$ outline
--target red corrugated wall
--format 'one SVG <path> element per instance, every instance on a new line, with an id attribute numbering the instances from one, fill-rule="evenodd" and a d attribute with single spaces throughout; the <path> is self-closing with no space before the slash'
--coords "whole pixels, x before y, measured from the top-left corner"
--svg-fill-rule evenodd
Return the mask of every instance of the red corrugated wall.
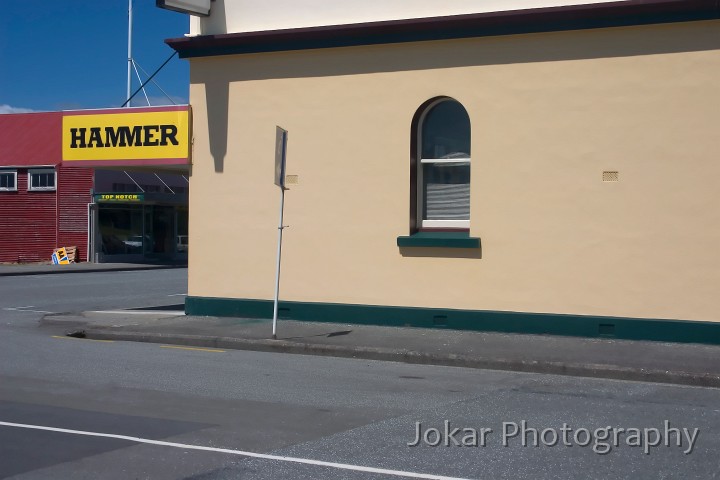
<path id="1" fill-rule="evenodd" d="M 0 262 L 21 262 L 50 261 L 53 249 L 59 246 L 77 246 L 81 261 L 87 261 L 87 205 L 91 200 L 90 191 L 93 184 L 93 168 L 59 168 L 61 161 L 61 112 L 0 115 L 0 168 L 10 168 L 17 171 L 17 192 L 0 191 Z M 54 166 L 57 172 L 57 191 L 28 191 L 28 166 Z"/>
<path id="2" fill-rule="evenodd" d="M 58 243 L 62 246 L 78 246 L 78 257 L 76 261 L 87 261 L 88 239 L 88 203 L 92 202 L 91 191 L 93 184 L 93 168 L 70 168 L 60 167 L 58 175 L 59 194 Z"/>
<path id="3" fill-rule="evenodd" d="M 0 262 L 26 262 L 49 261 L 54 248 L 61 246 L 78 246 L 78 261 L 87 261 L 87 204 L 91 202 L 90 192 L 93 182 L 93 169 L 85 168 L 57 168 L 57 191 L 28 191 L 27 168 L 18 166 L 18 190 L 14 192 L 0 192 Z"/>
<path id="4" fill-rule="evenodd" d="M 27 191 L 27 168 L 17 168 L 17 192 L 0 192 L 0 262 L 30 262 L 50 259 L 55 241 L 55 219 L 56 191 Z"/>

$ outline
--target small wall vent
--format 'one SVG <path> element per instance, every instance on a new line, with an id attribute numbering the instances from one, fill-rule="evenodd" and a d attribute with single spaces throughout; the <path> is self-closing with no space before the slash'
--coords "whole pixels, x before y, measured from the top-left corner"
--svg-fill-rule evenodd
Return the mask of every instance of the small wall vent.
<path id="1" fill-rule="evenodd" d="M 604 171 L 602 175 L 602 181 L 605 182 L 618 182 L 619 180 L 619 172 L 617 171 Z"/>
<path id="2" fill-rule="evenodd" d="M 615 324 L 599 324 L 598 327 L 598 331 L 599 335 L 604 336 L 614 336 L 615 334 Z"/>

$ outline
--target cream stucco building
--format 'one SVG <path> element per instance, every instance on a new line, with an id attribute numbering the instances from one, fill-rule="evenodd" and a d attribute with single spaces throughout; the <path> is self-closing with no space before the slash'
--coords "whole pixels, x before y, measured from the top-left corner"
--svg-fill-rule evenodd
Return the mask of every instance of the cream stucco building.
<path id="1" fill-rule="evenodd" d="M 167 42 L 190 62 L 194 138 L 191 180 L 188 314 L 272 316 L 279 190 L 272 182 L 276 125 L 289 130 L 287 172 L 296 182 L 286 192 L 280 318 L 688 341 L 720 342 L 720 134 L 720 11 L 715 0 L 552 1 L 548 0 L 459 0 L 442 3 L 421 0 L 295 1 L 215 0 L 210 17 L 192 20 L 190 36 Z"/>

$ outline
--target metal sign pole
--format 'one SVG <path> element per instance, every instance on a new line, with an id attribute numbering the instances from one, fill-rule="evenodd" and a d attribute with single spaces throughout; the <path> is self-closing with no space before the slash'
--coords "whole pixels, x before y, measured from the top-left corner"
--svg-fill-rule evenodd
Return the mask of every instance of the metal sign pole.
<path id="1" fill-rule="evenodd" d="M 280 211 L 279 215 L 278 236 L 276 272 L 274 303 L 273 315 L 272 336 L 273 339 L 277 339 L 277 329 L 278 307 L 281 259 L 282 237 L 284 227 L 283 224 L 284 196 L 285 192 L 285 188 L 281 187 Z"/>
<path id="2" fill-rule="evenodd" d="M 284 227 L 283 222 L 284 201 L 285 189 L 285 171 L 287 143 L 287 131 L 277 125 L 276 130 L 275 161 L 274 183 L 280 187 L 281 194 L 280 201 L 280 206 L 278 232 L 277 259 L 276 266 L 276 274 L 273 315 L 272 338 L 277 340 L 277 329 L 278 307 L 281 260 L 282 236 Z"/>

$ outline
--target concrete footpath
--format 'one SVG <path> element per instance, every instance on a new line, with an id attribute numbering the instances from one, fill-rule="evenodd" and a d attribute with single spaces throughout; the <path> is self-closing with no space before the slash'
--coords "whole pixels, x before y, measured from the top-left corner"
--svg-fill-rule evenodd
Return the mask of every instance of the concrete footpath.
<path id="1" fill-rule="evenodd" d="M 40 323 L 74 336 L 102 340 L 147 342 L 205 348 L 234 349 L 394 361 L 425 364 L 654 382 L 720 388 L 720 346 L 552 336 L 471 332 L 437 329 L 403 328 L 346 324 L 342 323 L 322 323 L 279 320 L 277 340 L 271 339 L 272 325 L 269 319 L 226 318 L 185 316 L 183 312 L 160 308 L 148 309 L 46 315 Z M 47 264 L 21 265 L 0 265 L 0 276 L 139 270 L 166 268 L 186 268 L 186 265 L 162 264 L 103 264 L 81 263 L 63 266 Z"/>
<path id="2" fill-rule="evenodd" d="M 5 264 L 0 264 L 0 277 L 7 276 L 41 275 L 52 274 L 79 273 L 117 271 L 140 270 L 148 270 L 174 268 L 187 268 L 187 264 L 163 263 L 155 263 L 151 264 L 141 263 L 88 263 L 84 262 L 65 265 L 54 265 L 50 263 Z"/>
<path id="3" fill-rule="evenodd" d="M 271 339 L 271 320 L 185 316 L 179 311 L 145 310 L 90 312 L 68 315 L 48 315 L 41 322 L 45 325 L 62 326 L 65 333 L 98 340 L 147 342 L 196 347 L 317 355 L 463 367 L 654 382 L 720 388 L 720 346 L 549 336 L 470 332 L 436 329 L 386 327 L 332 323 L 321 323 L 280 320 L 278 326 L 278 340 Z"/>

